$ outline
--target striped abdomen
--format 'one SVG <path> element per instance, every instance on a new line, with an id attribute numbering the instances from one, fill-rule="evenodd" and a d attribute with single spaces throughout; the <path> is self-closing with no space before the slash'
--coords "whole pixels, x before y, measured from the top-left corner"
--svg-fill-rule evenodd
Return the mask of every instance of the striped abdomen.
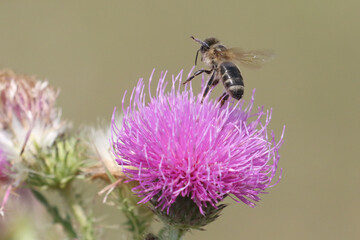
<path id="1" fill-rule="evenodd" d="M 243 79 L 239 70 L 239 69 L 234 63 L 230 62 L 223 62 L 220 66 L 220 73 L 223 84 L 226 90 L 230 95 L 232 97 L 238 100 L 243 96 L 244 90 L 244 86 Z"/>

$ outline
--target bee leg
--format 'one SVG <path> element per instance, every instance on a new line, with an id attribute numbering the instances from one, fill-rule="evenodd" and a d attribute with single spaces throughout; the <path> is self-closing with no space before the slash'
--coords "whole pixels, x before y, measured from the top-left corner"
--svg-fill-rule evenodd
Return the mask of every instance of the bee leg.
<path id="1" fill-rule="evenodd" d="M 227 96 L 227 92 L 225 92 L 218 98 L 217 102 L 219 102 L 223 99 L 226 94 Z"/>
<path id="2" fill-rule="evenodd" d="M 216 71 L 214 71 L 212 75 L 211 76 L 211 77 L 207 83 L 207 85 L 202 97 L 201 103 L 203 103 L 204 98 L 205 98 L 208 93 L 210 89 L 210 86 L 213 86 L 213 83 L 215 76 Z M 215 81 L 217 85 L 218 82 L 219 81 Z"/>
<path id="3" fill-rule="evenodd" d="M 219 83 L 219 79 L 214 79 L 211 85 L 213 87 L 214 87 Z"/>
<path id="4" fill-rule="evenodd" d="M 192 79 L 201 74 L 204 72 L 208 74 L 209 74 L 213 71 L 211 70 L 202 69 L 197 71 L 193 74 L 193 75 L 186 80 L 183 84 L 184 85 L 192 80 Z"/>
<path id="5" fill-rule="evenodd" d="M 228 99 L 229 98 L 229 94 L 225 92 L 226 93 L 224 93 L 219 97 L 218 102 L 221 101 L 221 103 L 220 107 L 222 107 Z"/>

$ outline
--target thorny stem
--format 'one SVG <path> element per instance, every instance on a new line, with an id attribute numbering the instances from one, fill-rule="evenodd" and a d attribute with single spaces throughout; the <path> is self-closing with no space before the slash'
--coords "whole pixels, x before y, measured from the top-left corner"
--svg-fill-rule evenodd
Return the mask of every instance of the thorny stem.
<path id="1" fill-rule="evenodd" d="M 38 201 L 40 203 L 44 206 L 48 213 L 53 219 L 53 222 L 56 223 L 60 224 L 63 228 L 64 231 L 70 239 L 75 239 L 77 238 L 77 234 L 74 230 L 72 226 L 71 222 L 69 218 L 63 218 L 60 214 L 57 207 L 51 205 L 43 194 L 34 189 L 31 189 L 33 195 Z"/>
<path id="2" fill-rule="evenodd" d="M 161 240 L 179 240 L 183 239 L 183 237 L 187 231 L 186 229 L 181 228 L 177 228 L 171 225 L 167 224 L 166 225 L 161 231 L 159 235 L 160 239 Z"/>
<path id="3" fill-rule="evenodd" d="M 80 226 L 82 238 L 80 239 L 87 240 L 95 240 L 93 230 L 93 225 L 91 217 L 87 217 L 85 212 L 82 206 L 78 202 L 75 196 L 74 197 L 74 192 L 71 186 L 71 184 L 68 184 L 64 189 L 60 190 L 60 194 L 62 195 L 72 214 L 75 219 L 79 225 Z"/>
<path id="4" fill-rule="evenodd" d="M 124 193 L 126 189 L 122 187 L 118 187 L 116 188 L 120 205 L 120 209 L 126 217 L 128 221 L 127 224 L 131 227 L 128 229 L 132 234 L 132 236 L 133 240 L 143 240 L 145 236 L 147 228 L 148 222 L 147 217 L 145 216 L 141 216 L 141 214 L 136 212 L 135 209 L 126 197 Z M 112 183 L 113 187 L 115 187 L 123 180 L 116 180 L 116 179 L 106 168 L 106 173 Z M 141 211 L 140 208 L 135 208 L 140 211 Z"/>
<path id="5" fill-rule="evenodd" d="M 129 205 L 125 198 L 124 197 L 122 191 L 123 190 L 119 188 L 118 190 L 119 198 L 122 204 L 121 210 L 123 213 L 127 218 L 131 225 L 132 229 L 133 239 L 136 240 L 142 240 L 143 238 L 143 231 L 141 231 L 140 222 L 136 215 L 135 215 L 134 211 L 131 210 Z"/>

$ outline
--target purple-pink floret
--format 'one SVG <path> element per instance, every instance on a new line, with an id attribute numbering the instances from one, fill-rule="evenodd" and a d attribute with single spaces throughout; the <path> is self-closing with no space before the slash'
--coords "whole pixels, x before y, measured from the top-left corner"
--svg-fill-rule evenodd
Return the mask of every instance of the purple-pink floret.
<path id="1" fill-rule="evenodd" d="M 7 182 L 9 180 L 9 176 L 8 176 L 10 164 L 7 160 L 5 154 L 1 148 L 0 149 L 0 185 Z"/>
<path id="2" fill-rule="evenodd" d="M 268 138 L 267 127 L 271 119 L 271 110 L 264 111 L 263 106 L 253 113 L 254 91 L 248 107 L 243 107 L 243 99 L 236 104 L 227 103 L 221 108 L 219 103 L 212 101 L 207 96 L 201 104 L 202 92 L 195 96 L 191 87 L 181 87 L 182 71 L 175 79 L 173 75 L 171 90 L 167 91 L 166 73 L 161 75 L 157 88 L 156 96 L 152 96 L 150 90 L 152 74 L 149 81 L 149 102 L 145 101 L 144 83 L 141 78 L 131 94 L 129 107 L 124 108 L 124 97 L 122 102 L 123 118 L 121 127 L 115 124 L 115 109 L 112 121 L 112 137 L 113 151 L 119 164 L 123 166 L 123 170 L 130 180 L 138 181 L 139 185 L 132 190 L 143 199 L 139 203 L 145 203 L 157 195 L 158 203 L 156 207 L 169 210 L 170 205 L 175 202 L 178 196 L 189 197 L 197 204 L 202 215 L 203 208 L 210 204 L 215 207 L 217 203 L 229 195 L 236 201 L 241 201 L 252 207 L 260 199 L 258 195 L 277 183 L 280 179 L 282 173 L 276 174 L 280 156 L 278 152 L 282 142 L 283 134 L 277 143 L 273 133 Z M 270 183 L 276 178 L 275 184 Z"/>

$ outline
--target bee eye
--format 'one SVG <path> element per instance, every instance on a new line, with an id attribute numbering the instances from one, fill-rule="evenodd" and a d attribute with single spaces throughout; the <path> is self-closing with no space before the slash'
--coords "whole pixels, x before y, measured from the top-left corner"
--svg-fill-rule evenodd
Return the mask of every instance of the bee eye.
<path id="1" fill-rule="evenodd" d="M 200 50 L 202 51 L 200 52 L 205 52 L 209 50 L 209 47 L 205 45 L 202 45 Z"/>

